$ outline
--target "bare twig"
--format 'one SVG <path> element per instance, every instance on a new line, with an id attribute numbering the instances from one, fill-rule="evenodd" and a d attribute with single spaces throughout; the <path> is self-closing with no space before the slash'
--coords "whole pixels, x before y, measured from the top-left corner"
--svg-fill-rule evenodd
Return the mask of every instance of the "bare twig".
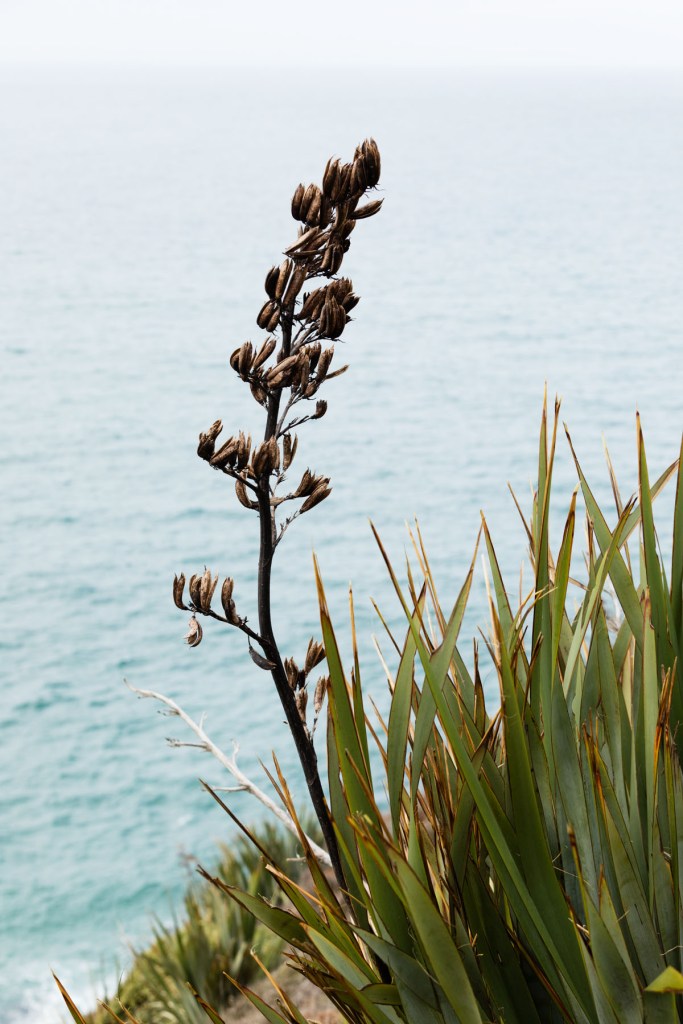
<path id="1" fill-rule="evenodd" d="M 174 746 L 184 746 L 200 748 L 213 755 L 238 783 L 237 787 L 230 787 L 230 791 L 240 791 L 247 792 L 255 798 L 264 806 L 294 835 L 298 835 L 298 830 L 291 816 L 279 806 L 241 771 L 237 764 L 238 744 L 234 742 L 232 757 L 227 756 L 210 738 L 201 724 L 197 722 L 175 701 L 163 694 L 156 691 L 141 689 L 133 686 L 125 679 L 125 684 L 132 693 L 141 698 L 151 698 L 161 703 L 174 715 L 178 716 L 198 738 L 199 743 L 191 743 L 174 740 L 168 741 Z M 306 837 L 318 861 L 325 866 L 332 866 L 329 854 L 311 839 Z"/>

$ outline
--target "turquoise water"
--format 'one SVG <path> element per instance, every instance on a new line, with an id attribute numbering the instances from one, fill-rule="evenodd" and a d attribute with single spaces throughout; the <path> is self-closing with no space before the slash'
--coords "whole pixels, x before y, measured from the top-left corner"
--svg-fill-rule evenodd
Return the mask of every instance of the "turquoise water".
<path id="1" fill-rule="evenodd" d="M 230 428 L 259 422 L 245 390 L 227 367 L 228 354 L 255 329 L 264 273 L 294 235 L 288 201 L 298 180 L 316 178 L 330 152 L 347 157 L 364 135 L 375 134 L 383 151 L 385 207 L 380 217 L 359 226 L 345 266 L 362 298 L 342 349 L 351 371 L 328 387 L 328 417 L 301 433 L 300 460 L 333 477 L 333 496 L 289 532 L 275 573 L 277 630 L 288 653 L 302 652 L 316 622 L 309 553 L 317 549 L 336 618 L 343 617 L 348 580 L 354 580 L 368 687 L 382 705 L 385 687 L 369 635 L 380 632 L 369 602 L 372 595 L 397 619 L 366 519 L 371 515 L 398 561 L 404 553 L 406 520 L 419 515 L 445 598 L 454 598 L 470 557 L 482 508 L 486 510 L 506 570 L 516 575 L 525 551 L 505 483 L 528 496 L 544 382 L 562 394 L 574 442 L 600 496 L 609 497 L 601 450 L 605 434 L 627 494 L 634 487 L 634 410 L 641 409 L 653 473 L 675 458 L 682 429 L 683 81 L 661 77 L 332 76 L 329 82 L 264 74 L 3 71 L 0 82 L 0 254 L 2 614 L 0 760 L 0 1018 L 7 1024 L 58 1020 L 49 966 L 87 1003 L 125 958 L 125 941 L 143 941 L 152 912 L 165 916 L 187 880 L 182 852 L 205 856 L 231 832 L 222 813 L 198 787 L 198 776 L 225 785 L 217 767 L 196 750 L 168 750 L 163 738 L 182 732 L 123 688 L 124 676 L 137 686 L 163 689 L 197 715 L 209 709 L 208 730 L 224 747 L 239 740 L 243 768 L 258 777 L 258 759 L 274 748 L 294 780 L 296 762 L 267 679 L 252 665 L 238 635 L 212 628 L 197 651 L 182 645 L 185 620 L 170 602 L 172 573 L 209 566 L 236 578 L 239 607 L 254 616 L 255 527 L 221 479 L 195 457 L 196 434 L 220 415 Z M 567 505 L 575 476 L 561 440 L 557 506 Z M 236 795 L 235 811 L 252 820 L 260 809 Z M 470 629 L 485 615 L 479 580 Z"/>

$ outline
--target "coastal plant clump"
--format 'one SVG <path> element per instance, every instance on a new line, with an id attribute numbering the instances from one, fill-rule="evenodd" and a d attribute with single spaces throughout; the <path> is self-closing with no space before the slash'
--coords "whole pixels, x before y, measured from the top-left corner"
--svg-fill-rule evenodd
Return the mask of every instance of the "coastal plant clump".
<path id="1" fill-rule="evenodd" d="M 316 563 L 322 639 L 311 640 L 302 666 L 281 657 L 270 619 L 270 573 L 273 554 L 289 523 L 327 497 L 330 481 L 306 469 L 297 488 L 283 487 L 297 446 L 293 428 L 325 413 L 316 395 L 332 360 L 319 339 L 338 337 L 356 300 L 350 285 L 337 278 L 298 299 L 305 280 L 336 274 L 354 221 L 378 211 L 378 201 L 357 205 L 380 176 L 376 144 L 365 142 L 348 165 L 329 162 L 321 190 L 297 188 L 292 210 L 303 226 L 283 265 L 270 271 L 258 324 L 281 338 L 238 348 L 230 362 L 266 411 L 265 440 L 255 447 L 242 432 L 218 447 L 219 420 L 200 437 L 199 456 L 234 479 L 238 499 L 259 514 L 261 543 L 257 579 L 258 629 L 236 611 L 232 578 L 221 584 L 222 615 L 211 606 L 219 581 L 209 570 L 190 578 L 176 577 L 173 599 L 192 615 L 187 641 L 195 647 L 203 636 L 198 614 L 226 622 L 246 633 L 254 662 L 273 676 L 300 758 L 325 848 L 306 834 L 278 763 L 270 778 L 280 803 L 273 805 L 173 700 L 147 690 L 136 693 L 160 700 L 186 723 L 212 755 L 296 834 L 310 875 L 305 883 L 245 828 L 280 890 L 280 903 L 261 891 L 217 883 L 220 893 L 285 943 L 290 966 L 325 994 L 343 1020 L 356 1024 L 677 1024 L 683 1021 L 683 773 L 681 769 L 683 702 L 678 668 L 683 645 L 683 475 L 680 459 L 651 484 L 641 425 L 637 423 L 638 494 L 624 500 L 608 459 L 615 511 L 608 515 L 594 496 L 567 434 L 578 478 L 557 550 L 551 548 L 550 509 L 559 415 L 543 409 L 537 476 L 530 518 L 520 512 L 533 583 L 516 601 L 504 581 L 485 519 L 463 587 L 448 609 L 439 598 L 419 528 L 413 533 L 414 558 L 403 586 L 378 538 L 390 585 L 406 619 L 403 636 L 387 630 L 392 653 L 383 660 L 392 697 L 387 721 L 368 713 L 351 603 L 352 667 L 344 666 Z M 469 660 L 463 655 L 459 639 L 480 546 L 485 552 L 491 624 Z M 272 1024 L 310 1024 L 283 984 L 273 978 L 277 999 L 273 1006 L 228 967 L 233 983 Z M 652 502 L 676 477 L 671 562 L 664 568 Z M 326 694 L 327 786 L 322 786 L 313 739 Z M 585 571 L 575 572 L 579 494 L 585 508 Z M 308 677 L 325 660 L 327 669 L 314 690 L 314 723 L 307 721 Z M 498 701 L 487 705 L 482 678 L 482 657 L 498 681 Z M 228 1019 L 191 987 L 190 996 L 214 1024 Z M 296 403 L 316 398 L 313 413 L 291 413 Z M 301 501 L 278 525 L 280 504 Z M 66 996 L 74 1020 L 83 1019 Z"/>

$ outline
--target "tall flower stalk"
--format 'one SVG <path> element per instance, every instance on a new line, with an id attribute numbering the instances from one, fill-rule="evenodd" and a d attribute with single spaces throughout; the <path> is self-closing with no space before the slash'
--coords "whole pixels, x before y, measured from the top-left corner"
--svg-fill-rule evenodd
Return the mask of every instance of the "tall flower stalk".
<path id="1" fill-rule="evenodd" d="M 224 578 L 220 593 L 221 614 L 211 607 L 219 579 L 209 570 L 190 576 L 186 600 L 184 573 L 174 578 L 173 593 L 176 606 L 192 613 L 186 641 L 194 648 L 202 641 L 203 631 L 197 616 L 209 617 L 237 628 L 245 634 L 254 663 L 271 674 L 301 762 L 308 791 L 325 840 L 337 881 L 345 889 L 344 873 L 317 762 L 313 733 L 329 681 L 324 675 L 318 679 L 313 692 L 314 721 L 309 729 L 307 713 L 309 676 L 325 657 L 324 646 L 311 638 L 302 667 L 291 657 L 284 657 L 272 623 L 271 573 L 275 551 L 290 523 L 329 497 L 331 479 L 306 468 L 295 487 L 287 481 L 298 449 L 297 427 L 324 416 L 328 403 L 318 395 L 323 383 L 346 371 L 346 366 L 332 370 L 334 343 L 341 336 L 359 299 L 349 278 L 338 276 L 357 222 L 377 214 L 384 200 L 367 198 L 380 180 L 380 154 L 374 139 L 359 144 L 350 163 L 329 159 L 320 186 L 299 184 L 292 199 L 292 216 L 300 223 L 296 240 L 284 250 L 284 262 L 269 269 L 265 281 L 266 300 L 257 315 L 257 326 L 267 333 L 260 346 L 247 341 L 232 353 L 230 364 L 265 413 L 264 439 L 258 444 L 242 430 L 221 442 L 222 422 L 217 419 L 199 438 L 198 455 L 212 467 L 233 479 L 237 498 L 245 508 L 258 513 L 260 537 L 257 584 L 258 630 L 236 611 L 233 578 Z"/>

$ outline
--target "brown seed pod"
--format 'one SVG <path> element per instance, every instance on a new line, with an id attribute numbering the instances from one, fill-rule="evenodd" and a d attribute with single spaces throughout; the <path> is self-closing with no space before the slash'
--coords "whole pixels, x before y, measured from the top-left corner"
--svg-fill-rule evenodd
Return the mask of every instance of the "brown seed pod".
<path id="1" fill-rule="evenodd" d="M 307 250 L 314 249 L 321 239 L 326 234 L 317 227 L 311 227 L 299 234 L 295 242 L 285 249 L 286 255 L 293 256 L 301 250 Z"/>
<path id="2" fill-rule="evenodd" d="M 365 163 L 361 157 L 353 160 L 350 182 L 350 191 L 355 196 L 359 196 L 363 194 L 367 187 L 367 180 Z M 357 155 L 360 156 L 357 149 Z"/>
<path id="3" fill-rule="evenodd" d="M 183 595 L 186 579 L 185 581 L 185 576 L 182 572 L 179 576 L 174 576 L 173 589 L 173 599 L 176 606 L 177 607 L 182 610 L 188 610 L 183 600 Z"/>
<path id="4" fill-rule="evenodd" d="M 247 375 L 251 370 L 254 356 L 254 348 L 251 342 L 247 341 L 241 346 L 238 364 L 238 372 L 243 379 L 246 379 Z"/>
<path id="5" fill-rule="evenodd" d="M 316 408 L 314 413 L 309 417 L 313 420 L 321 418 L 325 415 L 328 407 L 327 401 L 323 399 L 316 401 Z"/>
<path id="6" fill-rule="evenodd" d="M 203 631 L 201 625 L 193 614 L 188 625 L 188 632 L 184 638 L 190 647 L 197 647 L 201 642 L 203 635 Z"/>
<path id="7" fill-rule="evenodd" d="M 334 356 L 334 347 L 329 347 L 322 350 L 317 367 L 317 376 L 319 381 L 321 382 L 326 379 L 328 370 Z"/>
<path id="8" fill-rule="evenodd" d="M 360 147 L 362 152 L 366 178 L 366 188 L 374 188 L 378 183 L 380 178 L 381 168 L 381 162 L 379 150 L 374 139 L 371 138 L 364 141 Z"/>
<path id="9" fill-rule="evenodd" d="M 263 329 L 273 329 L 268 327 L 268 325 L 272 320 L 274 311 L 279 317 L 279 304 L 274 300 L 268 300 L 262 307 L 257 317 L 256 321 L 258 326 Z"/>
<path id="10" fill-rule="evenodd" d="M 290 384 L 299 362 L 299 353 L 289 356 L 277 363 L 269 370 L 265 379 L 269 388 L 279 388 Z"/>
<path id="11" fill-rule="evenodd" d="M 210 612 L 211 604 L 218 580 L 218 576 L 212 577 L 211 571 L 207 569 L 202 577 L 200 589 L 200 607 L 202 612 L 206 613 Z"/>
<path id="12" fill-rule="evenodd" d="M 239 362 L 241 350 L 241 346 L 234 350 L 231 356 L 229 361 L 231 367 L 234 371 L 239 373 Z"/>
<path id="13" fill-rule="evenodd" d="M 304 671 L 306 676 L 325 659 L 325 650 L 323 644 L 317 641 L 312 638 L 309 642 L 305 658 Z"/>
<path id="14" fill-rule="evenodd" d="M 284 667 L 289 685 L 292 690 L 296 689 L 299 678 L 299 669 L 293 658 L 287 658 L 284 662 Z"/>
<path id="15" fill-rule="evenodd" d="M 270 356 L 275 349 L 277 343 L 275 337 L 268 337 L 263 343 L 256 356 L 255 357 L 252 368 L 254 371 L 260 368 Z"/>
<path id="16" fill-rule="evenodd" d="M 216 420 L 208 430 L 208 431 L 199 435 L 199 442 L 197 450 L 197 454 L 203 459 L 209 461 L 214 454 L 215 442 L 222 429 L 222 421 Z"/>
<path id="17" fill-rule="evenodd" d="M 302 220 L 301 211 L 301 206 L 305 190 L 304 184 L 299 184 L 296 189 L 292 198 L 291 209 L 292 215 L 295 220 Z"/>
<path id="18" fill-rule="evenodd" d="M 305 390 L 308 383 L 310 371 L 310 360 L 305 350 L 302 350 L 299 366 L 298 390 L 303 393 Z"/>
<path id="19" fill-rule="evenodd" d="M 249 648 L 249 654 L 256 665 L 261 669 L 269 671 L 276 667 L 274 662 L 271 661 L 266 658 L 257 651 L 250 645 Z"/>
<path id="20" fill-rule="evenodd" d="M 283 470 L 287 471 L 295 456 L 298 445 L 298 440 L 297 436 L 292 437 L 290 434 L 285 434 L 283 438 Z"/>
<path id="21" fill-rule="evenodd" d="M 275 294 L 274 298 L 279 302 L 281 301 L 283 295 L 290 275 L 293 268 L 293 264 L 291 260 L 285 259 L 279 268 L 278 279 L 276 283 Z"/>
<path id="22" fill-rule="evenodd" d="M 276 329 L 280 321 L 281 309 L 279 303 L 274 303 L 274 307 L 271 314 L 270 318 L 264 328 L 270 332 Z"/>
<path id="23" fill-rule="evenodd" d="M 306 499 L 300 509 L 300 514 L 304 514 L 321 502 L 331 493 L 331 487 L 328 486 L 329 480 L 323 480 L 318 486 Z"/>
<path id="24" fill-rule="evenodd" d="M 299 484 L 299 485 L 294 493 L 294 497 L 302 497 L 310 494 L 315 488 L 318 478 L 307 468 L 304 473 Z"/>
<path id="25" fill-rule="evenodd" d="M 315 689 L 314 696 L 314 713 L 317 718 L 322 708 L 329 683 L 329 676 L 323 676 L 318 679 Z"/>
<path id="26" fill-rule="evenodd" d="M 249 499 L 247 488 L 243 481 L 238 479 L 235 483 L 235 489 L 236 495 L 240 503 L 245 507 L 252 510 L 258 508 L 258 503 Z"/>
<path id="27" fill-rule="evenodd" d="M 250 389 L 253 397 L 260 405 L 265 406 L 268 400 L 268 392 L 262 385 L 262 384 L 255 380 L 250 380 Z"/>
<path id="28" fill-rule="evenodd" d="M 296 267 L 291 277 L 286 291 L 283 298 L 283 305 L 287 307 L 294 303 L 307 277 L 307 269 L 305 265 L 301 265 Z"/>
<path id="29" fill-rule="evenodd" d="M 338 183 L 340 175 L 340 169 L 341 163 L 338 158 L 330 158 L 327 163 L 323 177 L 323 184 L 322 189 L 326 198 L 334 202 L 339 198 L 338 189 Z"/>
<path id="30" fill-rule="evenodd" d="M 311 372 L 314 372 L 318 363 L 322 349 L 321 343 L 317 341 L 307 345 L 306 349 L 310 364 L 310 368 Z"/>
<path id="31" fill-rule="evenodd" d="M 363 206 L 356 209 L 354 213 L 355 220 L 368 218 L 374 216 L 381 209 L 384 199 L 378 199 L 367 203 Z"/>
<path id="32" fill-rule="evenodd" d="M 230 604 L 234 609 L 234 603 L 232 600 L 232 595 L 234 587 L 234 580 L 231 578 L 225 578 L 222 586 L 221 595 L 221 603 L 226 616 L 229 618 Z"/>
<path id="33" fill-rule="evenodd" d="M 221 469 L 228 465 L 233 466 L 237 457 L 238 443 L 234 437 L 230 437 L 215 453 L 209 460 L 211 465 L 216 468 Z"/>
<path id="34" fill-rule="evenodd" d="M 244 432 L 240 431 L 239 438 L 239 446 L 237 456 L 237 468 L 240 470 L 244 469 L 248 463 L 251 450 L 251 435 L 244 436 Z"/>
<path id="35" fill-rule="evenodd" d="M 311 293 L 305 296 L 299 315 L 299 319 L 305 319 L 312 320 L 316 319 L 325 302 L 326 292 L 326 288 L 322 287 L 315 290 Z"/>
<path id="36" fill-rule="evenodd" d="M 201 608 L 201 575 L 193 574 L 190 579 L 188 588 L 193 605 L 197 608 Z"/>
<path id="37" fill-rule="evenodd" d="M 275 289 L 277 282 L 279 271 L 279 267 L 272 267 L 269 271 L 266 277 L 264 286 L 267 294 L 270 299 L 275 299 Z"/>
<path id="38" fill-rule="evenodd" d="M 295 694 L 295 701 L 299 716 L 304 725 L 306 724 L 306 711 L 308 696 L 306 688 L 305 687 L 297 690 Z"/>

